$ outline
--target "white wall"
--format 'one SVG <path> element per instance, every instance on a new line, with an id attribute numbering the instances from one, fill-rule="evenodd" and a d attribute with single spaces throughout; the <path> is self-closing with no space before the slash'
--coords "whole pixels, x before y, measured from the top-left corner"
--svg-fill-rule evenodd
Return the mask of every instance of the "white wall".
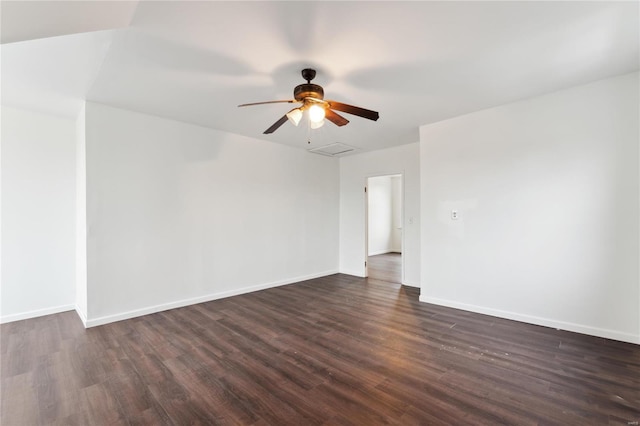
<path id="1" fill-rule="evenodd" d="M 420 159 L 421 163 L 422 269 L 421 300 L 523 321 L 632 342 L 640 343 L 639 236 L 639 119 L 638 72 L 482 111 L 421 127 Z M 461 212 L 456 222 L 450 218 L 452 208 Z"/>
<path id="2" fill-rule="evenodd" d="M 403 252 L 404 269 L 403 274 L 403 284 L 419 287 L 420 279 L 420 222 L 419 211 L 420 207 L 419 144 L 415 143 L 393 148 L 369 152 L 340 158 L 340 272 L 358 276 L 364 276 L 365 248 L 365 206 L 364 187 L 368 177 L 403 173 L 404 181 L 404 211 L 403 226 L 405 234 Z"/>
<path id="3" fill-rule="evenodd" d="M 402 192 L 401 175 L 369 177 L 368 181 L 368 256 L 393 252 L 400 253 L 402 249 L 402 207 L 401 198 Z"/>
<path id="4" fill-rule="evenodd" d="M 1 224 L 2 266 L 0 292 L 0 321 L 6 322 L 73 309 L 75 297 L 75 228 L 75 123 L 70 120 L 2 106 L 1 110 L 2 128 L 1 192 L 2 200 Z"/>
<path id="5" fill-rule="evenodd" d="M 88 326 L 169 308 L 338 272 L 339 165 L 337 160 L 276 144 L 87 102 L 86 110 Z"/>

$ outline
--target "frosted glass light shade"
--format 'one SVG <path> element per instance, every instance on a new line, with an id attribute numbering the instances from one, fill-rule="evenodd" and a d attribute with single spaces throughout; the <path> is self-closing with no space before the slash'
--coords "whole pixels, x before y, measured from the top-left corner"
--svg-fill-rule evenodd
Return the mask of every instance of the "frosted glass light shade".
<path id="1" fill-rule="evenodd" d="M 323 126 L 325 122 L 325 120 L 323 119 L 319 121 L 316 121 L 310 120 L 310 128 L 313 129 L 317 129 Z"/>
<path id="2" fill-rule="evenodd" d="M 325 116 L 325 109 L 318 105 L 312 105 L 309 109 L 309 118 L 311 122 L 311 123 L 323 121 Z"/>
<path id="3" fill-rule="evenodd" d="M 294 124 L 297 127 L 303 115 L 303 113 L 301 109 L 297 108 L 295 109 L 294 109 L 288 113 L 286 115 L 290 122 Z"/>

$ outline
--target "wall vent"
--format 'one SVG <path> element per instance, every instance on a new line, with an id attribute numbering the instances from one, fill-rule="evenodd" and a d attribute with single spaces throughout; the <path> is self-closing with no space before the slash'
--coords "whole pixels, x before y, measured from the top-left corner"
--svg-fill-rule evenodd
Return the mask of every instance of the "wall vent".
<path id="1" fill-rule="evenodd" d="M 322 155 L 334 157 L 343 155 L 352 152 L 356 150 L 356 148 L 340 143 L 334 143 L 328 145 L 307 150 L 310 152 Z"/>

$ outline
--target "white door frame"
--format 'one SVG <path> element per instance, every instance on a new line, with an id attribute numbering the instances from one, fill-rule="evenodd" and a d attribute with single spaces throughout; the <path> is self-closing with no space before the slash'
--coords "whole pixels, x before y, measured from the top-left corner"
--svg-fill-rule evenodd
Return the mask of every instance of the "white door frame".
<path id="1" fill-rule="evenodd" d="M 401 210 L 402 224 L 401 247 L 401 284 L 404 285 L 405 277 L 405 219 L 404 215 L 405 209 L 405 175 L 404 171 L 400 171 L 396 172 L 391 172 L 367 175 L 365 178 L 364 187 L 364 248 L 365 260 L 364 277 L 368 277 L 368 260 L 369 254 L 368 250 L 369 222 L 369 214 L 368 199 L 369 195 L 368 191 L 369 179 L 372 178 L 389 176 L 390 177 L 399 175 L 401 184 Z"/>

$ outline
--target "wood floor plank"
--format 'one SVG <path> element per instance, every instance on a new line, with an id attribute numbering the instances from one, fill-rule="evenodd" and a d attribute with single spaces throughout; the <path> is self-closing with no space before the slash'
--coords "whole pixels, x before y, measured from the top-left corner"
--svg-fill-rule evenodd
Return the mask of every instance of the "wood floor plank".
<path id="1" fill-rule="evenodd" d="M 280 425 L 472 424 L 477 425 L 511 424 L 520 425 L 616 424 L 627 425 L 640 421 L 640 346 L 546 328 L 419 302 L 419 289 L 400 286 L 400 254 L 389 254 L 369 257 L 369 279 L 339 274 L 149 315 L 85 330 L 73 311 L 0 326 L 0 423 L 4 426 L 59 425 L 183 425 L 187 424 Z"/>

